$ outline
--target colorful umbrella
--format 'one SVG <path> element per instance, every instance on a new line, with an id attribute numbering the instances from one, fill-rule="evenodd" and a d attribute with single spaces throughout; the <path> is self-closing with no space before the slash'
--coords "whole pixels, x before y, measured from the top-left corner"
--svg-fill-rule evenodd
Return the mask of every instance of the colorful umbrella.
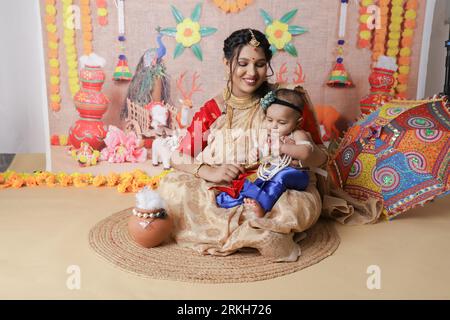
<path id="1" fill-rule="evenodd" d="M 353 125 L 344 136 L 330 163 L 329 171 L 335 184 L 342 188 L 355 198 L 361 200 L 366 200 L 370 197 L 382 200 L 384 205 L 384 215 L 389 219 L 417 205 L 421 205 L 437 196 L 449 194 L 449 183 L 450 110 L 443 100 L 411 101 L 401 100 L 393 100 L 364 117 Z"/>

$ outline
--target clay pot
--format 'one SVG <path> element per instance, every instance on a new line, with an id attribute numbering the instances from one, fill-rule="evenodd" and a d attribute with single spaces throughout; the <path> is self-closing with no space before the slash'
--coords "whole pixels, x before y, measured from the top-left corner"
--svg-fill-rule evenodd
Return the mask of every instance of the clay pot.
<path id="1" fill-rule="evenodd" d="M 150 248 L 155 247 L 163 243 L 170 236 L 173 226 L 173 221 L 170 215 L 166 215 L 164 218 L 141 218 L 134 215 L 131 215 L 128 222 L 128 229 L 129 233 L 135 242 L 141 246 L 146 248 Z M 138 210 L 143 212 L 145 210 Z"/>
<path id="2" fill-rule="evenodd" d="M 107 111 L 109 102 L 108 98 L 101 92 L 102 87 L 105 80 L 105 75 L 101 67 L 86 66 L 80 70 L 80 75 L 81 89 L 74 95 L 74 103 L 81 118 L 72 125 L 69 131 L 69 137 L 68 142 L 76 148 L 80 148 L 81 142 L 87 142 L 93 148 L 99 151 L 105 147 L 104 139 L 107 133 L 107 128 L 101 120 L 103 114 Z"/>

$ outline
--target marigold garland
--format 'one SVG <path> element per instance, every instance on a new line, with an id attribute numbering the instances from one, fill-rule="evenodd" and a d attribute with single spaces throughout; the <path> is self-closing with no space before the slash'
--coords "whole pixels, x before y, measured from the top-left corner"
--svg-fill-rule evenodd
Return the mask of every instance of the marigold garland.
<path id="1" fill-rule="evenodd" d="M 380 9 L 380 28 L 376 29 L 375 32 L 373 46 L 372 61 L 375 63 L 381 55 L 384 55 L 386 50 L 385 45 L 387 34 L 389 7 L 392 0 L 379 0 L 378 4 Z"/>
<path id="2" fill-rule="evenodd" d="M 91 14 L 90 5 L 90 0 L 80 0 L 81 22 L 82 27 L 83 45 L 83 53 L 84 55 L 88 55 L 92 53 L 93 51 L 92 42 L 93 38 L 93 34 L 92 21 L 90 14 Z"/>
<path id="3" fill-rule="evenodd" d="M 244 9 L 245 8 L 253 2 L 253 0 L 213 0 L 214 4 L 226 13 L 236 13 Z"/>
<path id="4" fill-rule="evenodd" d="M 72 97 L 79 91 L 78 67 L 78 63 L 77 50 L 75 46 L 75 27 L 73 19 L 73 13 L 71 9 L 72 4 L 72 0 L 62 0 L 63 4 L 63 10 L 64 32 L 63 41 L 65 45 L 66 61 L 68 68 L 69 87 Z"/>
<path id="5" fill-rule="evenodd" d="M 373 31 L 368 28 L 367 24 L 368 22 L 371 17 L 371 16 L 368 12 L 368 7 L 374 4 L 374 0 L 361 0 L 360 5 L 360 16 L 359 20 L 360 24 L 359 31 L 359 35 L 358 46 L 361 48 L 370 48 L 371 44 L 371 40 L 373 35 Z"/>
<path id="6" fill-rule="evenodd" d="M 108 16 L 107 1 L 105 0 L 96 0 L 97 10 L 97 20 L 100 26 L 106 26 L 108 23 Z"/>
<path id="7" fill-rule="evenodd" d="M 79 188 L 88 186 L 101 187 L 116 187 L 118 192 L 123 193 L 131 192 L 135 193 L 147 186 L 155 190 L 159 187 L 160 180 L 173 170 L 166 170 L 159 174 L 154 176 L 148 176 L 143 170 L 135 170 L 131 172 L 120 173 L 110 173 L 107 175 L 99 175 L 95 176 L 89 173 L 74 173 L 70 174 L 62 172 L 58 173 L 54 173 L 46 171 L 42 171 L 33 173 L 18 173 L 14 171 L 7 171 L 0 174 L 0 189 L 28 187 L 40 186 L 53 187 L 68 187 L 73 186 Z"/>
<path id="8" fill-rule="evenodd" d="M 392 0 L 391 17 L 389 28 L 387 47 L 388 47 L 386 54 L 387 56 L 396 58 L 400 51 L 399 47 L 401 35 L 401 27 L 403 22 L 403 18 L 404 8 L 403 9 L 404 0 Z"/>
<path id="9" fill-rule="evenodd" d="M 417 0 L 407 0 L 405 8 L 407 9 L 404 15 L 404 20 L 402 36 L 401 41 L 401 48 L 399 54 L 398 62 L 399 68 L 398 83 L 395 89 L 397 93 L 396 97 L 402 99 L 406 99 L 406 92 L 408 88 L 408 81 L 410 70 L 410 63 L 411 61 L 410 57 L 412 52 L 411 48 L 413 43 L 414 30 L 416 25 L 418 2 Z"/>
<path id="10" fill-rule="evenodd" d="M 53 112 L 58 112 L 61 108 L 60 81 L 60 68 L 58 48 L 59 48 L 59 38 L 57 32 L 56 18 L 57 10 L 55 4 L 55 0 L 45 0 L 45 16 L 44 20 L 46 25 L 47 35 L 47 52 L 49 72 L 50 78 L 49 77 L 50 86 L 49 84 L 50 100 L 49 106 Z"/>

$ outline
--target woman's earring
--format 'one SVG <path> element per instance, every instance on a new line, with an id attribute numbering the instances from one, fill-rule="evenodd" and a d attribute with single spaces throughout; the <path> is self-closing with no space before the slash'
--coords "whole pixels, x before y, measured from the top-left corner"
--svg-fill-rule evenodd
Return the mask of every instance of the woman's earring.
<path id="1" fill-rule="evenodd" d="M 223 79 L 223 80 L 228 81 L 230 80 L 230 74 L 228 71 L 226 75 Z"/>

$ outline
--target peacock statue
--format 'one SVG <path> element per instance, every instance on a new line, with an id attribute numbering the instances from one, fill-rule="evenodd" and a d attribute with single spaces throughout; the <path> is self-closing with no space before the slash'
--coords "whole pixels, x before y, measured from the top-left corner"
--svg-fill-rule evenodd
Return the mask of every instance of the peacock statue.
<path id="1" fill-rule="evenodd" d="M 160 27 L 156 28 L 157 34 L 156 39 L 157 47 L 147 49 L 141 57 L 136 68 L 136 70 L 128 88 L 127 99 L 144 107 L 151 102 L 162 101 L 170 104 L 170 90 L 169 86 L 170 82 L 169 78 L 166 72 L 166 68 L 163 61 L 163 57 L 165 56 L 167 51 L 162 39 L 163 36 L 160 32 Z M 121 118 L 125 119 L 129 113 L 125 102 L 121 112 Z"/>

